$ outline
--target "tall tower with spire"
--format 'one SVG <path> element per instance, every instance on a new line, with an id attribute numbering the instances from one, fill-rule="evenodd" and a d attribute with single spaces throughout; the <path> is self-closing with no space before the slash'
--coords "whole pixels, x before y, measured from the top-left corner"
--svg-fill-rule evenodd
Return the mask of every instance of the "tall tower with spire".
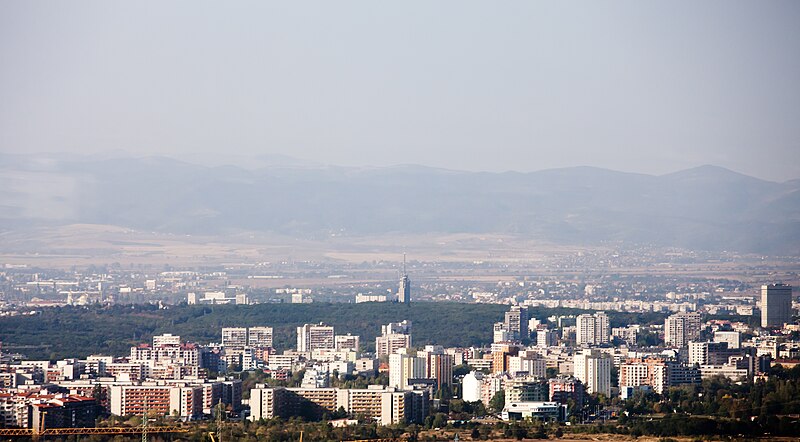
<path id="1" fill-rule="evenodd" d="M 402 275 L 400 280 L 399 287 L 397 295 L 397 301 L 403 303 L 410 303 L 411 289 L 410 280 L 406 271 L 406 255 L 404 252 L 403 257 L 403 262 Z"/>

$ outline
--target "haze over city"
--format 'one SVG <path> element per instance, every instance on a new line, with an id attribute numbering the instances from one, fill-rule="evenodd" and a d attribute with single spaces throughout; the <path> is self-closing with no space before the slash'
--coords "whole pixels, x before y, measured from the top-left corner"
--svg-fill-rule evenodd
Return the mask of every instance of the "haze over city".
<path id="1" fill-rule="evenodd" d="M 795 441 L 800 429 L 800 172 L 800 3 L 795 1 L 409 2 L 134 2 L 92 0 L 60 3 L 0 2 L 0 440 L 161 441 L 395 441 L 522 440 L 686 442 L 700 440 Z"/>

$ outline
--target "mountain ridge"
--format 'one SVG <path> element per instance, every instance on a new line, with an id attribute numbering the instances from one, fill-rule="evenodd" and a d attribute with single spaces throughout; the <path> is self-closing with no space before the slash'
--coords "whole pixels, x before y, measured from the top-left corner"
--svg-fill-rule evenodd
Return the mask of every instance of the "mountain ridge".
<path id="1" fill-rule="evenodd" d="M 394 232 L 507 233 L 569 244 L 593 244 L 609 240 L 714 250 L 737 250 L 745 252 L 800 254 L 800 179 L 780 183 L 758 179 L 716 166 L 706 165 L 662 175 L 649 175 L 585 166 L 528 172 L 467 172 L 413 165 L 355 168 L 338 166 L 316 167 L 266 167 L 247 169 L 231 165 L 209 167 L 165 157 L 87 159 L 0 155 L 0 227 L 8 230 L 38 224 L 96 223 L 174 233 L 213 234 L 235 231 L 260 231 L 299 236 L 337 231 L 370 235 Z"/>

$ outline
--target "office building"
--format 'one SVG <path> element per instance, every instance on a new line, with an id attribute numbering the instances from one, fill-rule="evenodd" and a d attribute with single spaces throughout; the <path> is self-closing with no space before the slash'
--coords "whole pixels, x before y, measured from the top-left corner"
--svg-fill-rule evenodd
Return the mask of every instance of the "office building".
<path id="1" fill-rule="evenodd" d="M 792 286 L 784 284 L 771 284 L 767 285 L 763 285 L 761 289 L 761 327 L 781 327 L 786 323 L 791 322 L 791 318 Z"/>

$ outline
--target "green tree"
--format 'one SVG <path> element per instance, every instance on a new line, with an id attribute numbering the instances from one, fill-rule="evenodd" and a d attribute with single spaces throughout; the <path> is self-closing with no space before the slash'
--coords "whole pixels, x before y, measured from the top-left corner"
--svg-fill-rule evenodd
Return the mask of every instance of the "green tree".
<path id="1" fill-rule="evenodd" d="M 505 405 L 505 390 L 501 388 L 491 399 L 489 405 L 490 408 L 493 412 L 498 413 L 502 411 Z"/>

